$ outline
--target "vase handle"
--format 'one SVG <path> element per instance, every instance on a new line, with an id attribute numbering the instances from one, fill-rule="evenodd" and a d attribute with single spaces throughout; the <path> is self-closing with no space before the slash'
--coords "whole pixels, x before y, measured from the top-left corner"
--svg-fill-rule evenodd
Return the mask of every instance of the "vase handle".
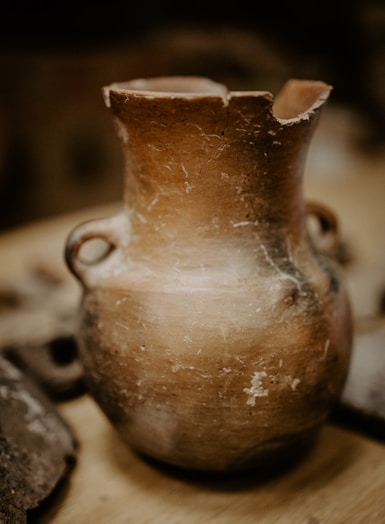
<path id="1" fill-rule="evenodd" d="M 312 238 L 318 250 L 322 253 L 335 258 L 337 257 L 337 250 L 339 241 L 338 222 L 336 216 L 330 209 L 319 203 L 313 202 L 306 202 L 306 217 L 315 217 L 318 224 L 318 230 L 317 234 L 311 234 Z"/>
<path id="2" fill-rule="evenodd" d="M 116 229 L 114 226 L 115 217 L 110 218 L 89 220 L 80 224 L 74 228 L 67 238 L 65 246 L 65 260 L 69 269 L 78 280 L 84 285 L 86 281 L 88 272 L 95 266 L 106 259 L 118 246 L 118 239 Z M 105 245 L 102 253 L 97 256 L 90 259 L 85 259 L 80 256 L 80 250 L 87 242 L 94 239 L 99 239 L 104 241 Z"/>

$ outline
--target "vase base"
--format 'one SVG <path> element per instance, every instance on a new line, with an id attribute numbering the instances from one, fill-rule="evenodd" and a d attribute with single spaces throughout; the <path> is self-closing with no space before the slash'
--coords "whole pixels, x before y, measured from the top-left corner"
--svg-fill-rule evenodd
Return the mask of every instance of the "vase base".
<path id="1" fill-rule="evenodd" d="M 256 448 L 249 450 L 243 454 L 239 454 L 236 460 L 224 462 L 222 457 L 213 457 L 211 461 L 207 460 L 201 462 L 187 457 L 177 460 L 173 457 L 161 458 L 134 448 L 133 451 L 145 462 L 173 476 L 190 476 L 197 481 L 209 478 L 213 480 L 217 477 L 235 478 L 241 475 L 251 479 L 255 482 L 259 478 L 264 481 L 269 478 L 277 476 L 294 467 L 304 459 L 314 446 L 319 434 L 318 428 L 295 435 L 286 436 L 259 444 Z"/>

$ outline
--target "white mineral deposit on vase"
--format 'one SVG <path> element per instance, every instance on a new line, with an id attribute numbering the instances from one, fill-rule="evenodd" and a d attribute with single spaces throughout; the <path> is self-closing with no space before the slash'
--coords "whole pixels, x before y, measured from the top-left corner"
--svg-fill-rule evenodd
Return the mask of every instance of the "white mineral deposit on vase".
<path id="1" fill-rule="evenodd" d="M 249 397 L 246 403 L 251 406 L 255 406 L 257 397 L 267 397 L 269 394 L 269 389 L 265 388 L 263 384 L 263 379 L 267 377 L 267 373 L 263 370 L 264 371 L 254 372 L 251 379 L 251 386 L 243 390 Z"/>

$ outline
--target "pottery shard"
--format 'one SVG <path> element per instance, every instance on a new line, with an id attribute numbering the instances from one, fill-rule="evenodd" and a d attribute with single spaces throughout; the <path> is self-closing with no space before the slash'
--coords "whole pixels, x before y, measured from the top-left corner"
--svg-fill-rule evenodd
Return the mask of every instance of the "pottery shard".
<path id="1" fill-rule="evenodd" d="M 49 268 L 37 266 L 29 268 L 17 281 L 6 285 L 0 282 L 0 353 L 35 380 L 51 397 L 58 398 L 74 396 L 82 392 L 82 370 L 77 357 L 77 347 L 73 336 L 77 299 L 66 281 Z"/>
<path id="2" fill-rule="evenodd" d="M 378 427 L 380 439 L 384 440 L 385 436 L 385 324 L 385 318 L 379 317 L 356 322 L 356 331 L 349 373 L 341 398 L 341 405 L 355 413 L 362 416 L 362 421 L 368 423 L 368 418 L 372 418 L 372 424 Z M 367 424 L 364 430 L 368 430 Z"/>
<path id="3" fill-rule="evenodd" d="M 0 524 L 10 523 L 15 524 L 27 522 L 27 511 L 38 507 L 52 492 L 60 480 L 68 474 L 76 458 L 76 441 L 70 429 L 42 390 L 9 361 L 0 356 Z"/>

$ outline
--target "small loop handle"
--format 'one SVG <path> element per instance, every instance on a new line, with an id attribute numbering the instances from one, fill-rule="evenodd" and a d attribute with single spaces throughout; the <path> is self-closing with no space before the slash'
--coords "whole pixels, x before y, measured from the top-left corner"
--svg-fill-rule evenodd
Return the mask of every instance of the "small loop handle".
<path id="1" fill-rule="evenodd" d="M 95 220 L 89 220 L 80 224 L 74 228 L 67 238 L 65 248 L 65 260 L 69 269 L 78 280 L 83 284 L 85 283 L 87 274 L 93 266 L 105 259 L 118 247 L 118 240 L 110 219 L 97 219 Z M 103 256 L 92 262 L 86 262 L 80 258 L 79 253 L 82 246 L 91 239 L 100 239 L 107 243 L 108 247 Z"/>
<path id="2" fill-rule="evenodd" d="M 337 256 L 337 251 L 339 240 L 338 222 L 334 213 L 327 207 L 322 204 L 315 202 L 306 202 L 306 216 L 314 216 L 318 221 L 320 229 L 320 234 L 315 238 L 312 236 L 314 242 L 318 250 L 324 254 L 336 258 Z"/>

